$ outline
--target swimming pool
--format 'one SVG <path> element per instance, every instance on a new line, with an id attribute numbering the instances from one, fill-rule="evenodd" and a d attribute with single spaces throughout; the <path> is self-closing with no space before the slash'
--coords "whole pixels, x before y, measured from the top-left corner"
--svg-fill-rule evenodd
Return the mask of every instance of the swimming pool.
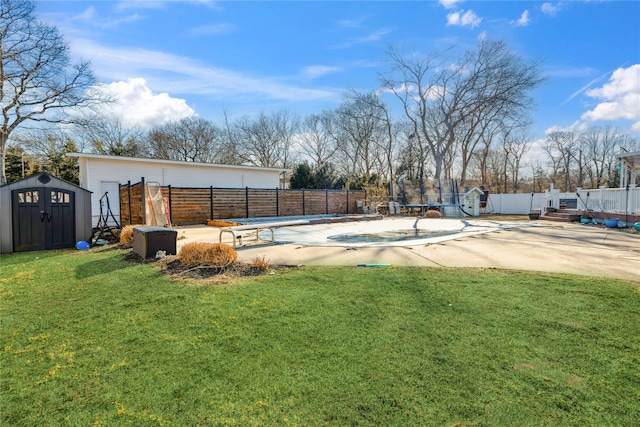
<path id="1" fill-rule="evenodd" d="M 297 244 L 305 246 L 346 246 L 351 247 L 424 245 L 486 233 L 534 225 L 524 222 L 509 222 L 477 221 L 470 219 L 393 218 L 387 218 L 379 220 L 366 220 L 350 222 L 293 226 L 274 229 L 275 244 Z M 270 240 L 270 233 L 265 233 L 264 239 Z"/>

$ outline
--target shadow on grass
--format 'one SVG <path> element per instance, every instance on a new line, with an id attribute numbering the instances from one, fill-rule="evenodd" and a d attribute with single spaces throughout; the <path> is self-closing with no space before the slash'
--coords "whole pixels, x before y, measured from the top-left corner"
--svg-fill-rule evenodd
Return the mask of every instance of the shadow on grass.
<path id="1" fill-rule="evenodd" d="M 68 255 L 74 252 L 80 252 L 75 249 L 61 249 L 57 250 L 45 250 L 41 251 L 19 252 L 4 254 L 0 254 L 0 265 L 7 266 L 18 264 L 24 264 L 33 262 L 37 262 L 41 260 L 51 258 Z"/>
<path id="2" fill-rule="evenodd" d="M 94 276 L 111 273 L 124 270 L 138 264 L 135 262 L 128 262 L 126 254 L 124 255 L 120 253 L 114 253 L 107 258 L 103 258 L 86 262 L 79 265 L 75 268 L 75 278 L 82 279 Z"/>

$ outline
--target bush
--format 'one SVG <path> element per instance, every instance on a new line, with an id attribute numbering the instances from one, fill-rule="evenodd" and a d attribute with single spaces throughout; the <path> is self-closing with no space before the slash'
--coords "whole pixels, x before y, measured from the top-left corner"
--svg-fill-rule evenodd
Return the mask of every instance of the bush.
<path id="1" fill-rule="evenodd" d="M 251 260 L 250 267 L 263 271 L 266 271 L 270 266 L 269 260 L 264 256 L 259 257 L 257 256 Z"/>
<path id="2" fill-rule="evenodd" d="M 441 212 L 437 210 L 433 209 L 428 209 L 430 210 L 427 210 L 424 216 L 426 217 L 424 218 L 441 218 L 442 216 Z"/>
<path id="3" fill-rule="evenodd" d="M 132 245 L 134 240 L 133 235 L 133 228 L 136 227 L 143 226 L 139 224 L 135 224 L 137 225 L 128 225 L 122 228 L 121 232 L 120 233 L 120 242 L 121 244 Z"/>
<path id="4" fill-rule="evenodd" d="M 233 247 L 227 244 L 219 243 L 210 243 L 194 242 L 185 244 L 179 252 L 178 257 L 182 264 L 189 267 L 202 266 L 209 266 L 217 268 L 221 268 L 226 267 L 236 262 L 237 258 L 237 254 Z"/>

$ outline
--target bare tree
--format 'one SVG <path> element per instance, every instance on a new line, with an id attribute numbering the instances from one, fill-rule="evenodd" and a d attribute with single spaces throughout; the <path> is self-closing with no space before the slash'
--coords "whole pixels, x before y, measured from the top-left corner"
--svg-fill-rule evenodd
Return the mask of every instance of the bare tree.
<path id="1" fill-rule="evenodd" d="M 518 129 L 524 128 L 528 123 L 523 115 L 515 118 L 510 117 L 503 114 L 494 114 L 486 117 L 471 121 L 469 125 L 462 125 L 463 132 L 460 139 L 460 185 L 465 187 L 469 167 L 472 162 L 480 162 L 480 166 L 484 163 L 482 157 L 486 156 L 494 141 L 499 139 L 500 135 L 506 135 L 510 134 Z M 484 178 L 484 173 L 479 174 Z M 485 170 L 481 167 L 479 167 L 481 171 Z M 484 184 L 484 179 L 480 180 Z"/>
<path id="2" fill-rule="evenodd" d="M 267 115 L 262 112 L 256 120 L 252 120 L 247 117 L 242 118 L 234 124 L 233 134 L 237 141 L 239 149 L 237 154 L 243 159 L 243 163 L 263 167 L 276 167 L 287 168 L 293 165 L 292 153 L 293 139 L 300 123 L 296 116 L 286 111 L 282 111 Z"/>
<path id="3" fill-rule="evenodd" d="M 541 193 L 548 185 L 548 178 L 545 170 L 537 160 L 532 166 L 532 191 Z"/>
<path id="4" fill-rule="evenodd" d="M 237 165 L 242 165 L 243 161 L 243 158 L 240 153 L 240 132 L 236 125 L 231 123 L 228 112 L 224 109 L 223 113 L 224 119 L 224 125 L 221 130 L 220 145 L 220 149 L 218 158 L 218 162 L 222 164 Z"/>
<path id="5" fill-rule="evenodd" d="M 400 123 L 398 126 L 399 151 L 397 156 L 398 160 L 395 173 L 398 179 L 413 181 L 416 180 L 420 173 L 420 168 L 419 164 L 424 164 L 424 160 L 420 156 L 420 150 L 415 141 L 413 129 L 406 123 Z"/>
<path id="6" fill-rule="evenodd" d="M 472 161 L 476 167 L 476 180 L 483 184 L 489 184 L 488 169 L 488 158 L 492 149 L 493 141 L 498 139 L 505 130 L 501 121 L 484 127 L 478 135 L 478 140 L 473 144 L 468 146 L 464 144 L 461 153 L 462 160 L 461 181 L 461 185 L 466 185 L 467 175 L 468 168 Z M 469 160 L 466 156 L 470 156 Z"/>
<path id="7" fill-rule="evenodd" d="M 494 148 L 489 150 L 486 160 L 487 181 L 486 182 L 491 188 L 496 189 L 501 192 L 506 192 L 507 183 L 506 170 L 506 162 L 504 149 Z"/>
<path id="8" fill-rule="evenodd" d="M 316 171 L 321 169 L 324 164 L 328 162 L 337 150 L 336 141 L 334 137 L 335 133 L 335 113 L 332 111 L 323 111 L 322 113 L 309 115 L 301 122 L 301 132 L 297 138 L 297 147 L 300 153 L 309 157 Z"/>
<path id="9" fill-rule="evenodd" d="M 517 193 L 519 189 L 519 174 L 523 157 L 529 151 L 531 144 L 531 139 L 527 136 L 523 134 L 512 135 L 510 132 L 504 139 L 503 144 L 503 149 L 505 153 L 505 159 L 507 174 L 505 177 L 505 186 L 507 181 L 507 176 L 511 177 L 511 190 L 513 193 Z"/>
<path id="10" fill-rule="evenodd" d="M 624 139 L 624 135 L 614 127 L 602 127 L 591 127 L 581 134 L 581 140 L 587 153 L 587 157 L 590 158 L 591 164 L 588 173 L 590 176 L 591 188 L 597 188 L 602 185 L 606 184 L 612 165 L 614 161 L 615 151 L 620 145 Z"/>
<path id="11" fill-rule="evenodd" d="M 388 105 L 381 100 L 380 93 L 363 93 L 353 90 L 351 96 L 355 100 L 365 106 L 369 107 L 375 125 L 375 131 L 372 135 L 372 142 L 374 145 L 374 152 L 375 162 L 378 166 L 378 171 L 379 175 L 385 177 L 391 184 L 394 180 L 394 162 L 397 149 L 396 138 L 397 128 L 391 119 Z M 389 195 L 393 198 L 393 187 L 391 186 Z"/>
<path id="12" fill-rule="evenodd" d="M 137 126 L 127 122 L 122 116 L 104 114 L 102 115 L 95 115 L 92 120 L 87 120 L 85 124 L 74 127 L 77 139 L 94 152 L 100 154 L 118 156 L 136 157 L 143 154 L 143 147 L 144 131 Z"/>
<path id="13" fill-rule="evenodd" d="M 367 102 L 354 93 L 349 93 L 336 112 L 337 117 L 336 134 L 338 163 L 344 175 L 352 176 L 370 177 L 373 173 L 377 172 L 375 154 L 374 140 L 379 129 L 379 122 L 376 109 L 371 103 Z"/>
<path id="14" fill-rule="evenodd" d="M 201 118 L 186 118 L 179 121 L 171 122 L 151 131 L 147 138 L 147 150 L 150 157 L 163 159 L 194 162 L 212 163 L 218 161 L 221 152 L 219 140 L 221 132 L 210 122 Z"/>
<path id="15" fill-rule="evenodd" d="M 465 135 L 474 135 L 476 129 L 482 124 L 506 115 L 516 117 L 523 114 L 533 103 L 528 93 L 542 82 L 538 62 L 528 62 L 508 51 L 504 43 L 482 40 L 477 49 L 468 52 L 456 61 L 451 61 L 443 53 L 434 53 L 424 58 L 405 56 L 392 49 L 388 54 L 393 65 L 391 71 L 381 78 L 382 87 L 395 95 L 402 104 L 406 116 L 413 125 L 418 144 L 426 144 L 432 154 L 435 166 L 434 176 L 438 181 L 442 180 L 446 160 L 455 143 Z"/>
<path id="16" fill-rule="evenodd" d="M 2 111 L 2 121 L 0 125 L 0 152 L 2 173 L 0 183 L 5 183 L 5 158 L 7 141 L 13 131 L 25 122 L 61 123 L 74 121 L 73 115 L 64 114 L 70 109 L 90 106 L 96 103 L 105 101 L 103 94 L 95 88 L 95 79 L 87 62 L 72 64 L 67 45 L 55 27 L 48 26 L 36 20 L 34 14 L 34 2 L 27 0 L 1 0 L 0 5 L 0 105 Z"/>
<path id="17" fill-rule="evenodd" d="M 579 144 L 578 133 L 574 130 L 553 131 L 546 137 L 544 149 L 550 157 L 554 166 L 554 175 L 562 174 L 564 191 L 571 191 L 572 185 L 572 176 L 571 171 L 575 158 L 576 151 Z"/>

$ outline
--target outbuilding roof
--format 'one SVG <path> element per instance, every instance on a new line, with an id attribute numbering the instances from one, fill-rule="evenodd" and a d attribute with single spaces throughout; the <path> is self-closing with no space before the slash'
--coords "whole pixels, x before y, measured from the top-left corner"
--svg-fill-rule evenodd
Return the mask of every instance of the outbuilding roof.
<path id="1" fill-rule="evenodd" d="M 208 163 L 179 161 L 159 159 L 117 156 L 82 153 L 67 153 L 67 156 L 79 158 L 95 159 L 119 161 L 132 161 L 144 163 L 167 164 L 184 166 L 187 165 L 200 166 L 216 168 L 242 169 L 247 170 L 274 171 L 285 172 L 289 172 L 292 170 L 285 168 L 272 168 L 252 166 L 233 165 Z"/>

